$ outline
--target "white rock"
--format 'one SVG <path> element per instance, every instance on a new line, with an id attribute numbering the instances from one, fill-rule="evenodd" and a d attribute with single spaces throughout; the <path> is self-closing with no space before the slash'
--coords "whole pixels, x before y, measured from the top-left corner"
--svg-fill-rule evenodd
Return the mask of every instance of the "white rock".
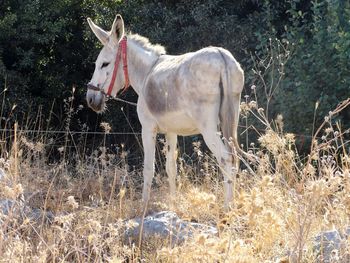
<path id="1" fill-rule="evenodd" d="M 5 179 L 6 175 L 5 171 L 1 168 L 0 169 L 0 181 Z"/>
<path id="2" fill-rule="evenodd" d="M 332 262 L 347 262 L 349 261 L 344 261 L 345 259 L 343 255 L 343 251 L 345 247 L 346 241 L 341 235 L 338 230 L 331 230 L 322 232 L 316 236 L 314 243 L 314 250 L 317 256 L 317 262 L 329 263 Z"/>
<path id="3" fill-rule="evenodd" d="M 144 240 L 151 237 L 158 237 L 170 240 L 171 237 L 172 244 L 178 244 L 191 237 L 198 232 L 208 235 L 217 235 L 218 231 L 216 227 L 206 225 L 197 223 L 190 222 L 182 220 L 178 217 L 176 213 L 168 211 L 163 211 L 151 215 L 144 218 L 142 230 L 143 230 L 142 236 Z M 137 218 L 126 221 L 126 225 L 129 226 L 126 231 L 126 239 L 133 241 L 137 241 L 139 238 L 140 231 L 142 223 L 142 218 Z"/>

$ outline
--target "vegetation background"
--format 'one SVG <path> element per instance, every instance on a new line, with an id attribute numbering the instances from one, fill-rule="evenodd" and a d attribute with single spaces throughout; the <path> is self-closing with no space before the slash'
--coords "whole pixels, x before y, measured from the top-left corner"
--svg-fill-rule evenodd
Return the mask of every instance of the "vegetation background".
<path id="1" fill-rule="evenodd" d="M 114 132 L 139 132 L 140 128 L 135 109 L 128 105 L 110 103 L 108 113 L 101 115 L 97 115 L 87 108 L 85 101 L 86 84 L 92 76 L 95 60 L 100 47 L 88 26 L 85 18 L 90 17 L 105 29 L 109 29 L 116 13 L 122 13 L 129 31 L 149 37 L 151 42 L 163 44 L 169 54 L 179 54 L 195 50 L 210 45 L 222 46 L 230 50 L 242 65 L 246 75 L 246 83 L 243 95 L 252 95 L 251 85 L 255 87 L 261 106 L 267 106 L 267 115 L 272 119 L 281 113 L 286 121 L 284 131 L 296 133 L 298 150 L 305 151 L 308 147 L 312 133 L 315 104 L 319 100 L 319 106 L 315 115 L 316 126 L 322 122 L 324 116 L 342 100 L 349 96 L 350 78 L 350 2 L 342 0 L 284 0 L 249 0 L 231 1 L 227 0 L 161 1 L 130 0 L 126 1 L 64 0 L 2 0 L 0 4 L 0 90 L 8 90 L 1 94 L 4 102 L 2 109 L 1 127 L 12 128 L 16 119 L 21 127 L 28 126 L 27 119 L 35 119 L 40 112 L 41 119 L 51 121 L 44 124 L 48 130 L 63 130 L 66 100 L 75 86 L 74 108 L 80 110 L 71 116 L 70 130 L 100 130 L 99 122 L 108 121 L 111 125 Z M 135 137 L 123 135 L 117 138 L 110 136 L 110 144 L 124 142 L 128 145 L 135 143 Z M 350 123 L 350 109 L 337 116 L 343 125 L 349 127 Z M 281 45 L 287 59 L 268 64 L 268 59 L 281 54 Z M 136 95 L 132 90 L 125 97 L 133 102 L 137 100 Z M 250 139 L 256 137 L 256 131 L 248 129 Z M 241 143 L 245 142 L 247 136 L 242 136 Z M 268 90 L 277 83 L 278 88 Z M 242 120 L 243 127 L 247 120 Z"/>
<path id="2" fill-rule="evenodd" d="M 343 0 L 204 0 L 156 1 L 134 0 L 1 0 L 0 5 L 0 231 L 0 262 L 258 262 L 349 262 L 350 256 L 350 108 L 350 2 Z M 122 14 L 128 30 L 150 38 L 151 42 L 163 44 L 171 55 L 189 52 L 210 45 L 222 46 L 231 51 L 245 70 L 246 80 L 241 102 L 240 143 L 260 161 L 254 165 L 242 159 L 236 183 L 235 198 L 228 212 L 223 210 L 222 174 L 213 156 L 206 152 L 199 136 L 179 139 L 177 196 L 170 196 L 162 167 L 156 171 L 150 203 L 146 212 L 141 201 L 142 177 L 142 148 L 139 133 L 140 127 L 134 106 L 109 100 L 107 113 L 98 115 L 87 108 L 85 100 L 86 84 L 92 76 L 95 60 L 101 46 L 89 28 L 85 18 L 89 17 L 108 30 L 117 12 Z M 216 227 L 219 235 L 207 236 L 199 230 L 182 244 L 173 244 L 171 239 L 145 238 L 140 234 L 135 240 L 125 240 L 126 229 L 134 227 L 131 219 L 164 210 L 175 212 L 182 219 Z M 321 233 L 334 233 L 337 239 L 330 245 L 321 241 L 315 245 L 315 238 Z M 159 136 L 157 159 L 164 165 L 164 139 Z M 135 102 L 138 96 L 130 89 L 122 98 Z"/>

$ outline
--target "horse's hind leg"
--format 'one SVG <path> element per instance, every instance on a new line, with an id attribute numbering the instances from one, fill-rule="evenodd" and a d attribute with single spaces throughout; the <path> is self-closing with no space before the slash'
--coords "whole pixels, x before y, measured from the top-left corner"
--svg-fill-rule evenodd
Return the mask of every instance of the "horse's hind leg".
<path id="1" fill-rule="evenodd" d="M 173 133 L 170 133 L 166 134 L 166 142 L 167 146 L 166 153 L 166 171 L 168 176 L 170 191 L 171 196 L 174 196 L 176 191 L 176 181 L 175 183 L 177 171 L 176 158 L 176 156 L 177 135 Z"/>
<path id="2" fill-rule="evenodd" d="M 218 134 L 216 129 L 212 128 L 213 129 L 204 129 L 202 132 L 203 137 L 208 147 L 212 152 L 215 156 L 217 160 L 224 177 L 224 206 L 225 210 L 229 210 L 229 204 L 232 200 L 236 174 L 236 169 L 232 165 L 233 163 L 231 154 L 227 150 L 223 142 Z"/>

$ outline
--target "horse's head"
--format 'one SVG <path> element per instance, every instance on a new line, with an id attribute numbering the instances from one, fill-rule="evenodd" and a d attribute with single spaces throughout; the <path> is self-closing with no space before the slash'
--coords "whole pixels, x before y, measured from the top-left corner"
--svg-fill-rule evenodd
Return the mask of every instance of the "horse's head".
<path id="1" fill-rule="evenodd" d="M 98 26 L 94 24 L 90 18 L 88 18 L 88 22 L 91 29 L 103 45 L 103 47 L 99 54 L 95 63 L 95 69 L 91 80 L 88 84 L 88 88 L 86 96 L 87 102 L 90 108 L 97 112 L 102 112 L 105 108 L 105 95 L 111 82 L 117 53 L 118 51 L 118 44 L 124 34 L 124 23 L 121 15 L 117 15 L 114 21 L 110 32 L 105 31 Z M 124 75 L 122 74 L 123 70 L 118 70 L 111 95 L 115 95 L 124 85 Z"/>

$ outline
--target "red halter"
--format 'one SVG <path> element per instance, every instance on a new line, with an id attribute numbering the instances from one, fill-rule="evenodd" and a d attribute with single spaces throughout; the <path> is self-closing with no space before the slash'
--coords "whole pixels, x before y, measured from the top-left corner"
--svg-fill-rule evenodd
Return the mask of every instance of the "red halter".
<path id="1" fill-rule="evenodd" d="M 121 57 L 122 57 L 123 67 L 125 82 L 124 87 L 122 92 L 125 92 L 130 85 L 129 80 L 128 72 L 127 57 L 127 37 L 125 36 L 120 40 L 115 62 L 114 67 L 112 78 L 110 84 L 108 88 L 107 95 L 110 96 L 112 92 L 115 82 Z"/>

